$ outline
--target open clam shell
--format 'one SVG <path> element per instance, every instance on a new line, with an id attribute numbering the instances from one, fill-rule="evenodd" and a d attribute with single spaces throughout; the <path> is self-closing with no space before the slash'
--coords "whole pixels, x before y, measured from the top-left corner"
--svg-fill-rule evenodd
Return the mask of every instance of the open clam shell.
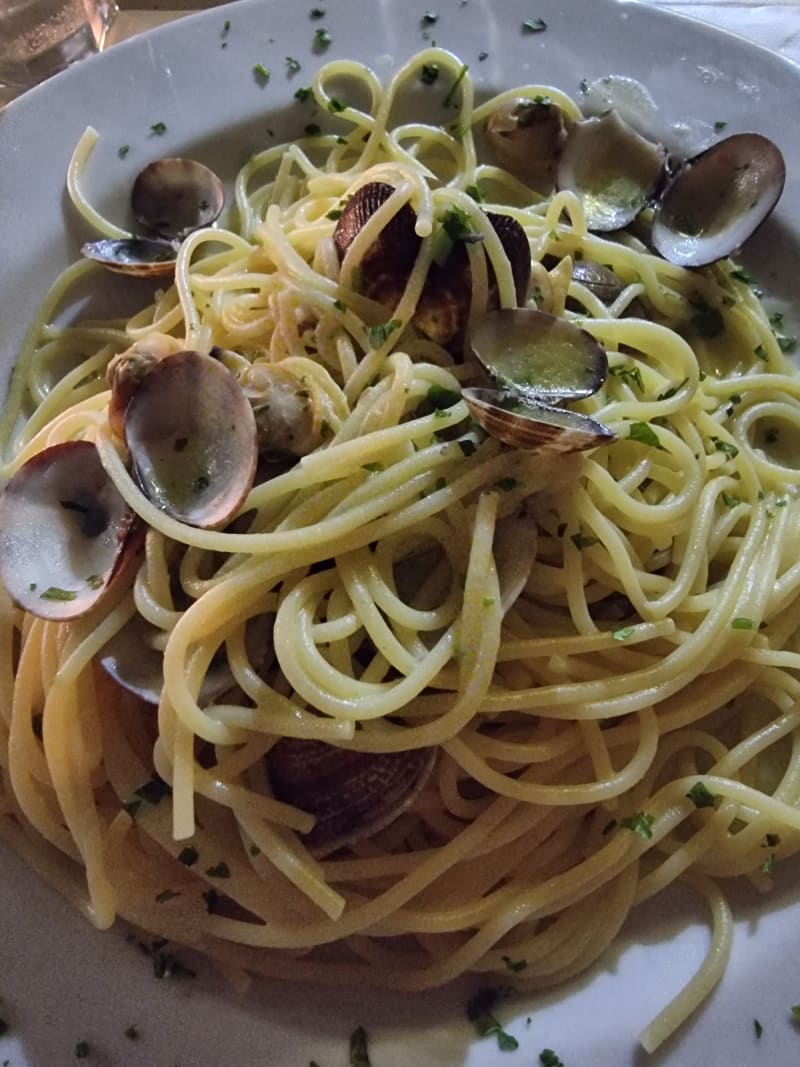
<path id="1" fill-rule="evenodd" d="M 194 231 L 212 224 L 221 215 L 225 200 L 224 188 L 216 174 L 203 164 L 195 160 L 179 158 L 165 158 L 150 163 L 136 177 L 131 194 L 131 205 L 135 219 L 144 231 L 170 241 L 181 241 Z"/>
<path id="2" fill-rule="evenodd" d="M 125 561 L 135 555 L 140 543 L 134 516 L 102 466 L 96 447 L 89 441 L 73 441 L 55 445 L 35 455 L 13 475 L 0 498 L 0 577 L 16 603 L 30 613 L 49 620 L 69 620 L 89 612 L 103 597 L 122 572 Z"/>
<path id="3" fill-rule="evenodd" d="M 771 140 L 759 134 L 746 133 L 731 136 L 715 144 L 679 167 L 662 194 L 654 214 L 651 238 L 654 247 L 668 261 L 687 267 L 703 266 L 730 255 L 755 231 L 774 208 L 783 190 L 786 175 L 785 162 L 781 152 Z"/>
<path id="4" fill-rule="evenodd" d="M 167 514 L 188 524 L 206 528 L 220 527 L 236 514 L 253 484 L 257 459 L 256 426 L 253 411 L 237 380 L 223 365 L 211 357 L 188 349 L 171 355 L 156 363 L 138 386 L 127 407 L 124 420 L 125 441 L 131 455 L 135 476 L 146 495 Z"/>
<path id="5" fill-rule="evenodd" d="M 605 350 L 589 333 L 568 320 L 533 309 L 517 308 L 492 311 L 478 320 L 470 334 L 470 342 L 474 355 L 504 391 L 517 393 L 534 402 L 546 403 L 587 397 L 600 389 L 608 375 L 608 362 Z"/>
<path id="6" fill-rule="evenodd" d="M 613 110 L 598 118 L 588 118 L 573 125 L 562 149 L 556 179 L 559 188 L 573 191 L 581 201 L 589 230 L 599 232 L 619 230 L 629 224 L 647 205 L 662 179 L 666 158 L 665 150 L 642 137 Z"/>
<path id="7" fill-rule="evenodd" d="M 492 436 L 509 446 L 517 449 L 545 453 L 565 453 L 588 450 L 613 441 L 616 435 L 602 423 L 582 413 L 523 398 L 518 395 L 493 389 L 468 387 L 462 390 L 462 396 L 475 420 Z"/>
<path id="8" fill-rule="evenodd" d="M 319 857 L 327 855 L 348 844 L 368 837 L 387 826 L 412 805 L 430 775 L 435 762 L 436 750 L 431 748 L 389 753 L 366 753 L 343 749 L 318 741 L 283 738 L 267 754 L 267 768 L 274 794 L 279 799 L 314 815 L 316 819 L 314 827 L 304 840 L 312 854 Z"/>
<path id="9" fill-rule="evenodd" d="M 81 249 L 81 254 L 86 258 L 93 260 L 113 272 L 144 278 L 166 277 L 174 273 L 177 253 L 176 247 L 170 242 L 150 238 L 136 237 L 137 238 L 105 239 L 85 243 Z"/>

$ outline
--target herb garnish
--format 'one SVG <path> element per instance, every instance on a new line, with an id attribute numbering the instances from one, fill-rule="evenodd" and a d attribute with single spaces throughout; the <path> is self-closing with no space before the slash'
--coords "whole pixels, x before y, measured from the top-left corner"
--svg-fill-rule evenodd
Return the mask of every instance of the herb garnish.
<path id="1" fill-rule="evenodd" d="M 180 893 L 168 888 L 159 893 L 155 898 L 157 904 L 164 903 L 181 895 Z"/>
<path id="2" fill-rule="evenodd" d="M 517 1039 L 506 1032 L 493 1014 L 494 1009 L 500 997 L 499 991 L 491 988 L 485 988 L 478 991 L 472 999 L 467 1003 L 467 1017 L 474 1025 L 479 1036 L 484 1037 L 495 1036 L 500 1050 L 505 1051 L 514 1051 L 519 1047 Z"/>
<path id="3" fill-rule="evenodd" d="M 628 435 L 629 439 L 654 447 L 660 447 L 660 441 L 658 436 L 649 423 L 643 422 L 632 422 L 629 426 L 629 430 Z"/>
<path id="4" fill-rule="evenodd" d="M 291 76 L 296 73 L 301 69 L 301 65 L 299 61 L 293 57 L 287 56 L 285 60 L 287 69 L 287 74 Z"/>
<path id="5" fill-rule="evenodd" d="M 727 508 L 732 509 L 742 504 L 740 499 L 724 491 L 722 491 L 721 498 L 723 503 Z"/>
<path id="6" fill-rule="evenodd" d="M 301 102 L 305 102 L 312 94 L 312 87 L 300 87 L 295 91 L 294 96 L 295 99 Z"/>
<path id="7" fill-rule="evenodd" d="M 439 409 L 447 409 L 458 403 L 461 398 L 461 394 L 455 391 L 447 389 L 441 386 L 434 385 L 429 388 L 427 398 L 434 408 Z"/>
<path id="8" fill-rule="evenodd" d="M 332 36 L 326 29 L 322 28 L 315 31 L 313 42 L 313 50 L 318 53 L 326 51 L 332 42 Z"/>
<path id="9" fill-rule="evenodd" d="M 311 9 L 309 16 L 312 19 L 319 19 L 324 17 L 326 13 L 325 9 L 316 7 Z"/>
<path id="10" fill-rule="evenodd" d="M 195 864 L 199 857 L 198 850 L 192 846 L 185 846 L 178 855 L 179 862 L 186 866 L 191 866 Z"/>
<path id="11" fill-rule="evenodd" d="M 718 120 L 714 122 L 714 131 L 719 132 L 727 127 L 728 122 L 724 120 Z"/>
<path id="12" fill-rule="evenodd" d="M 122 144 L 118 149 L 117 153 L 120 159 L 124 159 L 130 150 L 130 144 Z"/>
<path id="13" fill-rule="evenodd" d="M 62 588 L 51 586 L 40 594 L 40 598 L 51 601 L 66 602 L 74 600 L 78 596 L 77 592 L 62 589 Z"/>
<path id="14" fill-rule="evenodd" d="M 426 11 L 421 18 L 421 24 L 424 26 L 429 26 L 434 24 L 438 21 L 439 15 L 432 11 Z"/>
<path id="15" fill-rule="evenodd" d="M 722 440 L 713 436 L 711 439 L 714 445 L 715 450 L 720 451 L 731 458 L 735 458 L 739 454 L 739 450 L 737 446 L 730 442 Z"/>
<path id="16" fill-rule="evenodd" d="M 87 1040 L 81 1040 L 75 1044 L 75 1058 L 80 1059 L 88 1058 L 90 1054 L 90 1046 Z"/>
<path id="17" fill-rule="evenodd" d="M 564 1064 L 555 1052 L 549 1048 L 545 1048 L 540 1053 L 539 1058 L 543 1067 L 564 1067 Z"/>
<path id="18" fill-rule="evenodd" d="M 522 972 L 527 966 L 529 962 L 525 959 L 513 959 L 506 954 L 501 957 L 508 970 L 517 973 Z M 494 598 L 487 598 L 490 599 L 492 604 L 494 603 Z"/>
<path id="19" fill-rule="evenodd" d="M 305 126 L 304 131 L 307 135 L 312 136 L 317 136 L 321 134 L 321 128 L 318 124 L 310 123 Z"/>
<path id="20" fill-rule="evenodd" d="M 628 364 L 609 368 L 609 373 L 618 378 L 627 384 L 632 384 L 636 386 L 640 392 L 644 392 L 644 385 L 640 368 L 634 364 Z"/>
<path id="21" fill-rule="evenodd" d="M 753 1021 L 753 1026 L 756 1039 L 760 1039 L 762 1035 L 763 1031 L 763 1027 L 760 1021 L 755 1017 Z"/>
<path id="22" fill-rule="evenodd" d="M 388 339 L 391 333 L 401 325 L 401 321 L 397 319 L 393 319 L 384 323 L 371 326 L 367 330 L 370 345 L 374 348 L 378 348 L 384 344 Z"/>
<path id="23" fill-rule="evenodd" d="M 367 1034 L 363 1026 L 359 1026 L 351 1033 L 349 1041 L 349 1059 L 350 1067 L 371 1067 L 368 1049 L 368 1039 Z"/>
<path id="24" fill-rule="evenodd" d="M 256 63 L 253 68 L 253 73 L 256 80 L 259 84 L 264 85 L 270 80 L 270 70 L 261 63 Z"/>
<path id="25" fill-rule="evenodd" d="M 693 786 L 690 791 L 686 794 L 687 798 L 692 800 L 697 808 L 716 807 L 718 797 L 709 790 L 702 781 L 698 781 Z"/>
<path id="26" fill-rule="evenodd" d="M 162 135 L 166 132 L 167 128 L 166 124 L 162 121 L 160 121 L 155 123 L 150 126 L 150 131 L 154 134 L 158 135 Z"/>
<path id="27" fill-rule="evenodd" d="M 421 69 L 420 80 L 427 85 L 432 85 L 438 79 L 440 71 L 439 65 L 435 63 L 428 64 L 424 64 Z"/>
<path id="28" fill-rule="evenodd" d="M 545 31 L 548 28 L 546 23 L 542 18 L 536 17 L 523 21 L 522 26 L 523 33 L 537 33 Z"/>
<path id="29" fill-rule="evenodd" d="M 341 113 L 349 106 L 335 97 L 331 97 L 328 103 L 328 110 L 332 113 Z"/>
<path id="30" fill-rule="evenodd" d="M 731 623 L 731 628 L 735 630 L 742 630 L 749 631 L 759 629 L 753 619 L 745 617 L 735 617 Z"/>
<path id="31" fill-rule="evenodd" d="M 220 878 L 230 878 L 230 870 L 227 864 L 223 860 L 217 864 L 207 869 L 206 873 L 209 877 Z"/>
<path id="32" fill-rule="evenodd" d="M 644 840 L 649 840 L 652 836 L 652 826 L 654 822 L 654 816 L 644 812 L 639 812 L 630 817 L 620 820 L 620 826 L 630 830 Z"/>
<path id="33" fill-rule="evenodd" d="M 171 787 L 162 779 L 158 775 L 154 775 L 151 779 L 135 790 L 135 795 L 145 802 L 155 806 L 165 797 L 171 795 L 172 791 Z"/>
<path id="34" fill-rule="evenodd" d="M 138 1041 L 141 1035 L 138 1029 L 135 1025 L 131 1025 L 123 1032 L 126 1038 L 132 1041 Z"/>
<path id="35" fill-rule="evenodd" d="M 628 627 L 623 627 L 613 630 L 611 634 L 613 640 L 618 641 L 626 641 L 635 631 L 636 627 L 632 626 L 626 626 Z"/>
<path id="36" fill-rule="evenodd" d="M 589 547 L 598 543 L 598 538 L 592 535 L 588 535 L 579 530 L 579 531 L 571 535 L 571 540 L 577 549 L 581 550 L 581 549 Z"/>
<path id="37" fill-rule="evenodd" d="M 443 106 L 448 107 L 453 99 L 456 91 L 468 71 L 468 64 L 463 64 L 451 87 L 443 101 Z"/>

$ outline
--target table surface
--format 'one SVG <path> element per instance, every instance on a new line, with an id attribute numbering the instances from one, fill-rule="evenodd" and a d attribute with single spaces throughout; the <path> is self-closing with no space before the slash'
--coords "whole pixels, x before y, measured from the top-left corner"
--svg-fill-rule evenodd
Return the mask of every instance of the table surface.
<path id="1" fill-rule="evenodd" d="M 708 0 L 704 3 L 693 0 L 640 0 L 640 1 L 695 17 L 727 30 L 738 33 L 800 64 L 800 0 Z M 225 5 L 223 0 L 118 0 L 120 11 L 110 39 L 112 43 L 197 10 Z"/>

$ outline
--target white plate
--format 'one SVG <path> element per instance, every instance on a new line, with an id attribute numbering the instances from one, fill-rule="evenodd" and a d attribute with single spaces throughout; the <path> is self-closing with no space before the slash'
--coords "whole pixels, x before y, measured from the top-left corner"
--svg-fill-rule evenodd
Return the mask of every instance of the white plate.
<path id="1" fill-rule="evenodd" d="M 554 1048 L 567 1067 L 768 1063 L 781 1066 L 800 1061 L 800 1035 L 790 1022 L 789 1006 L 800 1000 L 800 906 L 792 904 L 797 867 L 780 871 L 772 899 L 737 892 L 739 924 L 732 963 L 721 987 L 688 1028 L 651 1060 L 636 1049 L 636 1034 L 694 971 L 708 940 L 702 916 L 680 891 L 633 917 L 618 945 L 589 975 L 554 994 L 503 1005 L 502 1018 L 521 1043 L 518 1053 L 502 1053 L 491 1040 L 478 1041 L 465 1017 L 466 987 L 416 997 L 261 985 L 243 998 L 218 985 L 207 966 L 195 980 L 156 981 L 146 958 L 119 933 L 98 934 L 4 849 L 0 853 L 0 1016 L 11 1024 L 0 1054 L 13 1067 L 54 1067 L 75 1062 L 75 1043 L 85 1038 L 93 1050 L 88 1065 L 123 1067 L 307 1067 L 346 1067 L 349 1032 L 362 1023 L 371 1035 L 372 1067 L 534 1065 L 542 1048 Z M 88 123 L 103 137 L 91 166 L 90 195 L 104 211 L 118 216 L 133 174 L 154 155 L 199 154 L 228 177 L 253 148 L 298 132 L 310 118 L 291 95 L 324 60 L 345 56 L 369 61 L 382 77 L 423 44 L 422 3 L 322 0 L 328 12 L 322 22 L 310 20 L 311 0 L 247 0 L 188 19 L 112 49 L 33 91 L 0 113 L 0 364 L 4 380 L 29 320 L 58 270 L 75 257 L 84 233 L 64 195 L 64 171 L 73 146 Z M 767 291 L 790 299 L 800 268 L 800 147 L 793 124 L 800 99 L 800 70 L 764 50 L 700 24 L 635 3 L 592 0 L 443 0 L 431 37 L 460 55 L 485 91 L 537 80 L 578 94 L 580 81 L 615 72 L 644 80 L 670 122 L 689 117 L 728 122 L 728 132 L 756 129 L 778 141 L 787 155 L 789 177 L 781 207 L 748 248 L 748 262 Z M 324 57 L 312 52 L 313 31 L 323 25 L 334 39 Z M 520 23 L 535 15 L 547 21 L 546 32 L 525 35 Z M 251 72 L 258 62 L 274 71 L 269 84 L 260 88 Z M 285 74 L 287 56 L 297 57 L 304 69 L 291 81 Z M 134 1024 L 142 1036 L 134 1044 L 124 1034 Z M 759 1041 L 753 1031 L 756 1016 L 765 1028 Z M 160 121 L 168 128 L 160 137 L 149 130 Z"/>

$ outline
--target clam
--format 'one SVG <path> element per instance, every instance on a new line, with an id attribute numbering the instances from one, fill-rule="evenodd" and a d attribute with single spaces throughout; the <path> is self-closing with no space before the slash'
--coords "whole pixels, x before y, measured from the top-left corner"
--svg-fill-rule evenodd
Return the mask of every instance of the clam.
<path id="1" fill-rule="evenodd" d="M 138 483 L 153 503 L 174 518 L 194 526 L 209 528 L 220 527 L 236 514 L 253 484 L 257 458 L 255 415 L 236 378 L 221 363 L 207 355 L 187 349 L 156 362 L 135 389 L 124 413 L 124 435 Z"/>
<path id="2" fill-rule="evenodd" d="M 589 333 L 567 320 L 534 309 L 519 308 L 490 311 L 476 323 L 470 334 L 470 341 L 473 353 L 501 389 L 527 399 L 545 403 L 584 398 L 598 391 L 608 375 L 608 363 L 605 350 Z"/>
<path id="3" fill-rule="evenodd" d="M 239 380 L 244 393 L 254 411 L 259 453 L 267 458 L 303 457 L 313 451 L 322 441 L 324 425 L 318 387 L 314 381 L 300 377 L 290 369 L 278 363 L 256 362 L 243 372 Z"/>
<path id="4" fill-rule="evenodd" d="M 472 415 L 489 434 L 510 447 L 544 453 L 564 453 L 587 450 L 615 440 L 614 432 L 597 420 L 576 411 L 557 407 L 496 389 L 469 387 L 462 390 L 462 395 Z"/>
<path id="5" fill-rule="evenodd" d="M 124 438 L 124 415 L 133 394 L 147 373 L 162 359 L 180 349 L 179 342 L 167 334 L 156 333 L 137 341 L 129 348 L 115 355 L 109 363 L 106 372 L 106 380 L 112 391 L 108 407 L 108 419 L 111 430 L 120 440 Z"/>
<path id="6" fill-rule="evenodd" d="M 665 150 L 642 137 L 613 110 L 598 118 L 588 118 L 574 124 L 563 146 L 556 176 L 557 186 L 575 193 L 581 201 L 589 230 L 599 232 L 619 230 L 628 225 L 650 201 L 663 177 L 666 157 Z"/>
<path id="7" fill-rule="evenodd" d="M 131 205 L 134 216 L 142 232 L 133 238 L 107 239 L 85 243 L 81 250 L 83 255 L 114 271 L 142 277 L 166 276 L 173 272 L 178 248 L 183 240 L 194 231 L 213 224 L 221 213 L 224 205 L 224 189 L 219 178 L 205 165 L 191 159 L 168 158 L 151 162 L 136 176 L 131 195 Z"/>
<path id="8" fill-rule="evenodd" d="M 654 214 L 651 239 L 658 252 L 668 261 L 687 267 L 703 266 L 730 255 L 749 237 L 772 211 L 782 192 L 786 175 L 784 159 L 776 144 L 760 134 L 746 133 L 725 138 L 681 165 L 671 178 L 660 198 Z"/>
<path id="9" fill-rule="evenodd" d="M 553 172 L 569 130 L 569 121 L 562 110 L 545 95 L 532 98 L 518 98 L 507 101 L 494 112 L 487 123 L 487 137 L 494 150 L 501 165 L 521 176 L 534 179 L 546 176 Z"/>
<path id="10" fill-rule="evenodd" d="M 389 753 L 369 753 L 343 749 L 318 741 L 283 738 L 271 749 L 266 758 L 268 772 L 274 795 L 279 799 L 314 815 L 316 819 L 313 829 L 305 837 L 305 842 L 313 855 L 321 857 L 349 844 L 369 837 L 387 826 L 412 805 L 430 775 L 435 762 L 436 750 L 431 748 Z"/>
<path id="11" fill-rule="evenodd" d="M 99 659 L 102 667 L 119 685 L 149 703 L 158 705 L 163 687 L 163 654 L 158 645 L 158 638 L 165 635 L 136 613 L 101 650 Z M 225 656 L 217 655 L 212 660 L 198 695 L 199 706 L 206 706 L 233 688 L 236 683 Z M 252 663 L 262 662 L 270 638 L 272 619 L 268 616 L 256 616 L 248 622 L 245 633 L 246 647 Z"/>
<path id="12" fill-rule="evenodd" d="M 457 344 L 464 331 L 470 310 L 471 288 L 469 263 L 465 243 L 480 240 L 480 235 L 464 232 L 463 212 L 452 209 L 445 216 L 440 231 L 444 253 L 430 268 L 412 320 L 414 324 L 424 335 L 442 345 Z M 387 307 L 394 308 L 402 296 L 421 243 L 415 231 L 416 215 L 406 203 L 385 227 L 366 251 L 360 265 L 361 288 L 365 295 Z M 356 236 L 375 212 L 394 193 L 392 186 L 378 181 L 360 187 L 349 200 L 337 224 L 333 240 L 342 259 Z M 522 227 L 510 216 L 486 213 L 510 261 L 517 301 L 521 304 L 526 297 L 531 268 L 529 242 Z M 489 305 L 497 306 L 497 288 L 493 270 L 489 263 Z"/>
<path id="13" fill-rule="evenodd" d="M 126 570 L 125 564 L 137 556 L 141 541 L 140 526 L 102 466 L 96 446 L 89 441 L 71 441 L 49 447 L 26 462 L 9 481 L 0 499 L 0 577 L 16 603 L 30 613 L 49 620 L 73 619 L 91 610 Z"/>
<path id="14" fill-rule="evenodd" d="M 476 323 L 470 335 L 471 351 L 493 380 L 494 388 L 469 387 L 462 390 L 463 397 L 476 421 L 493 437 L 514 448 L 539 451 L 566 452 L 584 450 L 614 440 L 614 433 L 598 421 L 586 415 L 558 406 L 567 401 L 588 397 L 600 389 L 609 372 L 606 352 L 592 336 L 569 321 L 532 309 L 502 309 L 489 313 Z"/>

